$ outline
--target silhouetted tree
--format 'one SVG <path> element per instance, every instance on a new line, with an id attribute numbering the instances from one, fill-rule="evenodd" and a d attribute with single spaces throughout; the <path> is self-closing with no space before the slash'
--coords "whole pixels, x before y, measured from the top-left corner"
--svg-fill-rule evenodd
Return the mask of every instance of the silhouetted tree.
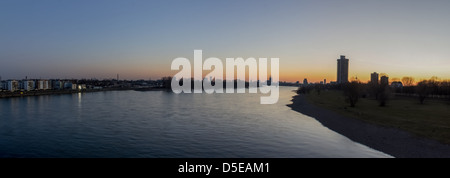
<path id="1" fill-rule="evenodd" d="M 450 80 L 444 80 L 446 81 L 442 81 L 440 84 L 440 87 L 441 95 L 445 95 L 448 99 L 450 102 Z"/>
<path id="2" fill-rule="evenodd" d="M 424 81 L 419 82 L 416 87 L 416 93 L 418 94 L 420 103 L 423 104 L 424 104 L 424 101 L 426 98 L 430 93 L 430 87 L 428 81 L 424 80 Z"/>
<path id="3" fill-rule="evenodd" d="M 315 84 L 315 86 L 314 87 L 318 95 L 320 95 L 320 93 L 323 87 L 323 85 L 319 84 Z"/>
<path id="4" fill-rule="evenodd" d="M 311 87 L 309 86 L 302 86 L 298 88 L 297 93 L 298 94 L 309 94 L 309 93 L 311 89 Z"/>
<path id="5" fill-rule="evenodd" d="M 413 86 L 414 85 L 414 81 L 415 81 L 413 77 L 403 77 L 401 81 L 402 81 L 403 86 Z"/>
<path id="6" fill-rule="evenodd" d="M 374 96 L 377 101 L 378 99 L 378 98 L 380 91 L 379 91 L 380 89 L 380 85 L 377 83 L 369 82 L 368 86 L 368 90 L 371 96 L 372 94 L 373 98 Z"/>
<path id="7" fill-rule="evenodd" d="M 378 99 L 377 99 L 379 103 L 379 106 L 383 107 L 386 106 L 387 101 L 388 101 L 390 93 L 390 89 L 388 85 L 379 85 L 378 93 L 377 96 L 378 94 Z"/>
<path id="8" fill-rule="evenodd" d="M 377 83 L 369 82 L 367 86 L 368 86 L 368 90 L 370 94 L 371 95 L 379 102 L 379 106 L 386 106 L 386 104 L 390 96 L 391 90 L 390 92 L 389 84 L 387 83 Z"/>
<path id="9" fill-rule="evenodd" d="M 344 84 L 343 88 L 344 90 L 344 94 L 346 98 L 346 102 L 350 103 L 351 108 L 352 107 L 355 107 L 359 97 L 361 91 L 361 86 L 360 82 L 356 81 L 354 81 Z"/>

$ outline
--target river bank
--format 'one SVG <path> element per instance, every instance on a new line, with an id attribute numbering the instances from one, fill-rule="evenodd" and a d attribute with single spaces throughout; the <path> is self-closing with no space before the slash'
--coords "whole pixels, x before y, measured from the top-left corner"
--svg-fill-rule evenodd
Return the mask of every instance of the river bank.
<path id="1" fill-rule="evenodd" d="M 18 91 L 12 92 L 6 91 L 0 92 L 0 98 L 20 97 L 32 96 L 49 95 L 69 94 L 78 93 L 83 93 L 96 92 L 107 91 L 126 90 L 131 90 L 134 88 L 104 88 L 102 89 L 93 89 L 73 90 L 42 90 L 22 91 Z"/>
<path id="2" fill-rule="evenodd" d="M 368 123 L 363 121 L 339 114 L 333 111 L 309 103 L 303 95 L 295 95 L 292 100 L 293 103 L 288 105 L 290 107 L 294 110 L 306 115 L 314 118 L 326 127 L 338 133 L 347 137 L 352 140 L 396 157 L 403 158 L 444 157 L 450 157 L 450 146 L 437 141 L 416 136 L 410 133 L 391 127 L 385 127 Z"/>

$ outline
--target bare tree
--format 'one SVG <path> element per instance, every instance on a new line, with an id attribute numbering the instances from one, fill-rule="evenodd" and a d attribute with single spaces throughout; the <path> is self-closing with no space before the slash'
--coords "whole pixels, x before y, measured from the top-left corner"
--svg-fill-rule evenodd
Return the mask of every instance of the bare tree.
<path id="1" fill-rule="evenodd" d="M 297 90 L 297 94 L 309 94 L 309 93 L 311 89 L 311 87 L 309 86 L 300 86 Z"/>
<path id="2" fill-rule="evenodd" d="M 318 95 L 320 95 L 321 91 L 323 87 L 323 85 L 319 84 L 315 84 L 315 86 L 314 87 Z"/>
<path id="3" fill-rule="evenodd" d="M 414 85 L 414 81 L 415 81 L 413 77 L 403 77 L 402 80 L 402 84 L 405 86 L 410 86 Z"/>
<path id="4" fill-rule="evenodd" d="M 450 102 L 450 80 L 445 80 L 441 82 L 440 85 L 441 95 L 445 95 L 449 100 Z"/>
<path id="5" fill-rule="evenodd" d="M 445 82 L 445 87 L 444 87 L 446 95 L 447 95 L 449 102 L 450 100 L 450 80 L 449 80 Z"/>
<path id="6" fill-rule="evenodd" d="M 430 93 L 430 89 L 429 82 L 425 80 L 420 82 L 419 82 L 416 87 L 416 93 L 418 94 L 420 103 L 423 104 L 424 104 L 424 101 L 426 98 Z"/>
<path id="7" fill-rule="evenodd" d="M 382 106 L 386 106 L 388 100 L 391 92 L 388 84 L 387 83 L 383 83 L 377 84 L 379 83 L 374 83 L 370 82 L 367 86 L 368 86 L 368 90 L 373 97 L 379 102 L 379 106 L 384 107 Z"/>
<path id="8" fill-rule="evenodd" d="M 353 82 L 347 83 L 344 86 L 344 94 L 346 97 L 346 102 L 350 103 L 350 105 L 351 107 L 355 107 L 357 102 L 359 98 L 361 87 L 361 86 L 360 82 L 356 81 L 351 81 Z"/>
<path id="9" fill-rule="evenodd" d="M 388 99 L 389 101 L 390 92 L 390 88 L 386 85 L 380 85 L 378 91 L 377 96 L 378 96 L 377 100 L 379 101 L 379 106 L 383 107 L 386 106 Z"/>
<path id="10" fill-rule="evenodd" d="M 378 100 L 380 85 L 377 83 L 370 82 L 368 85 L 368 90 L 373 97 L 375 97 L 376 100 Z"/>

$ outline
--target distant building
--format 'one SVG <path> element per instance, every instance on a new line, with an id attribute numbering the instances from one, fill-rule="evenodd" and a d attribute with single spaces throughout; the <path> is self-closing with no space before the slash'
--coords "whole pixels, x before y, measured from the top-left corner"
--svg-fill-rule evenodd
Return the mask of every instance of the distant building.
<path id="1" fill-rule="evenodd" d="M 7 90 L 11 91 L 12 92 L 19 90 L 19 82 L 15 80 L 8 80 L 7 83 Z"/>
<path id="2" fill-rule="evenodd" d="M 383 85 L 389 85 L 389 77 L 385 76 L 381 76 L 380 80 L 380 84 Z"/>
<path id="3" fill-rule="evenodd" d="M 402 88 L 403 86 L 402 82 L 398 81 L 393 82 L 391 83 L 391 87 L 396 88 Z"/>
<path id="4" fill-rule="evenodd" d="M 324 79 L 323 83 L 326 84 L 327 84 L 326 81 L 326 79 Z"/>
<path id="5" fill-rule="evenodd" d="M 324 84 L 323 81 L 320 81 L 319 85 L 320 84 Z"/>
<path id="6" fill-rule="evenodd" d="M 349 59 L 346 59 L 344 55 L 341 55 L 339 60 L 338 58 L 337 61 L 337 83 L 339 84 L 343 83 L 347 83 L 348 81 L 349 62 Z"/>
<path id="7" fill-rule="evenodd" d="M 18 89 L 20 90 L 24 89 L 24 85 L 22 84 L 25 82 L 19 81 L 18 82 Z"/>
<path id="8" fill-rule="evenodd" d="M 64 89 L 64 82 L 57 80 L 53 80 L 52 83 L 52 88 L 56 90 L 60 90 Z"/>
<path id="9" fill-rule="evenodd" d="M 67 82 L 64 82 L 64 89 L 75 90 L 77 89 L 77 85 L 69 81 L 65 81 Z"/>
<path id="10" fill-rule="evenodd" d="M 35 82 L 32 80 L 22 80 L 22 85 L 24 90 L 28 91 L 36 89 L 35 88 Z"/>
<path id="11" fill-rule="evenodd" d="M 4 90 L 5 89 L 6 91 L 7 87 L 7 82 L 5 81 L 0 81 L 0 90 Z"/>
<path id="12" fill-rule="evenodd" d="M 46 90 L 50 89 L 49 82 L 48 80 L 38 80 L 36 86 L 37 84 L 36 89 L 41 90 Z"/>
<path id="13" fill-rule="evenodd" d="M 373 84 L 379 84 L 379 80 L 378 82 L 379 78 L 379 74 L 375 72 L 371 74 L 371 81 L 369 81 Z"/>
<path id="14" fill-rule="evenodd" d="M 303 84 L 306 85 L 308 84 L 308 81 L 306 77 L 303 81 Z"/>
<path id="15" fill-rule="evenodd" d="M 56 83 L 60 80 L 54 79 L 50 79 L 49 82 L 49 89 L 50 89 L 54 90 L 55 88 Z"/>
<path id="16" fill-rule="evenodd" d="M 78 87 L 78 90 L 86 90 L 86 88 L 87 88 L 85 84 L 80 84 L 76 87 Z"/>

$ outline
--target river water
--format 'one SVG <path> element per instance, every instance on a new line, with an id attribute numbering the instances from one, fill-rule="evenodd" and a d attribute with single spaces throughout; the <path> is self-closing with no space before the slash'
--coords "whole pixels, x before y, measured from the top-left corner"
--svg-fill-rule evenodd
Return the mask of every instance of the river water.
<path id="1" fill-rule="evenodd" d="M 163 91 L 114 91 L 12 98 L 0 98 L 0 157 L 134 157 L 161 157 L 165 158 L 188 157 L 206 157 L 210 158 L 221 157 L 261 157 L 266 158 L 277 157 L 390 157 L 388 155 L 352 141 L 347 138 L 328 129 L 312 118 L 291 110 L 286 104 L 289 104 L 295 88 L 289 87 L 280 87 L 280 99 L 276 105 L 259 105 L 260 94 L 175 94 Z"/>

